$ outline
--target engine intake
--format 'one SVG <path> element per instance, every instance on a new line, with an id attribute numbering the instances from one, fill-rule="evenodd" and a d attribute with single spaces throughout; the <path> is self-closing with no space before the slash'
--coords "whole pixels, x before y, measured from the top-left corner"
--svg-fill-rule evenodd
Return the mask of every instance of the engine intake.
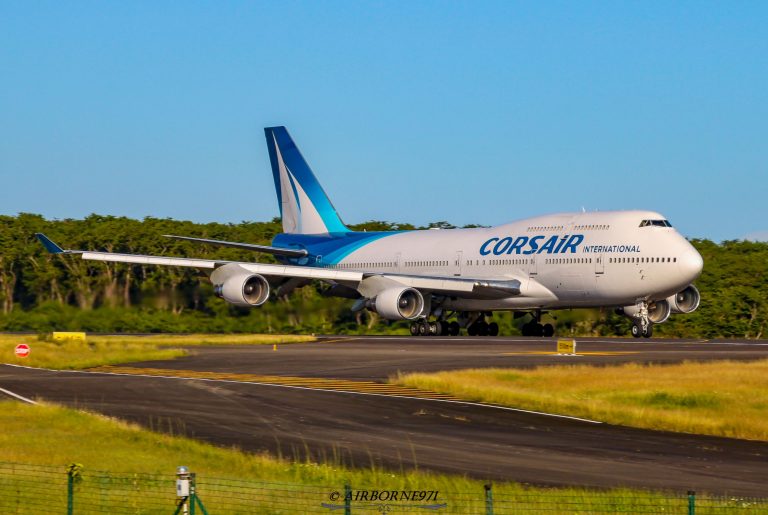
<path id="1" fill-rule="evenodd" d="M 689 285 L 688 287 L 667 299 L 671 307 L 672 313 L 690 313 L 694 311 L 699 307 L 701 298 L 698 289 L 693 285 Z"/>
<path id="2" fill-rule="evenodd" d="M 658 324 L 665 322 L 669 317 L 671 313 L 671 306 L 667 300 L 661 300 L 659 301 L 649 303 L 648 310 L 648 317 L 651 323 Z M 640 312 L 640 308 L 637 304 L 632 306 L 626 306 L 617 310 L 617 313 L 625 315 L 631 319 L 638 318 Z"/>
<path id="3" fill-rule="evenodd" d="M 225 279 L 223 283 L 214 286 L 214 290 L 217 296 L 234 305 L 245 307 L 252 307 L 259 306 L 265 303 L 269 297 L 270 289 L 268 281 L 262 275 L 245 273 L 230 276 Z"/>
<path id="4" fill-rule="evenodd" d="M 424 299 L 422 295 L 418 290 L 411 288 L 404 287 L 402 288 L 392 288 L 384 290 L 380 293 L 369 303 L 369 307 L 375 311 L 384 318 L 390 320 L 414 319 L 421 315 L 424 308 Z"/>

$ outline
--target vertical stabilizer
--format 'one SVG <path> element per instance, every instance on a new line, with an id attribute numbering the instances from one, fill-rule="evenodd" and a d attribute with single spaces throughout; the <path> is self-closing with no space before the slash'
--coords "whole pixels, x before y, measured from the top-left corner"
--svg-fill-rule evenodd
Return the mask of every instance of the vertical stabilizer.
<path id="1" fill-rule="evenodd" d="M 265 128 L 265 132 L 281 215 L 284 233 L 297 234 L 317 234 L 349 231 L 341 220 L 332 204 L 284 126 Z"/>

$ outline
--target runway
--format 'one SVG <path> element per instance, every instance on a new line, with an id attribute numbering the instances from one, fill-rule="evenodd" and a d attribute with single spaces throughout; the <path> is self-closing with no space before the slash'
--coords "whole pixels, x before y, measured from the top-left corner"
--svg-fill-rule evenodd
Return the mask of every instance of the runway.
<path id="1" fill-rule="evenodd" d="M 577 352 L 584 355 L 572 357 L 552 355 L 554 341 L 525 338 L 445 338 L 365 337 L 357 338 L 328 338 L 316 343 L 269 346 L 190 347 L 194 354 L 174 361 L 142 362 L 95 372 L 56 372 L 0 366 L 0 386 L 18 395 L 87 408 L 139 423 L 155 430 L 179 432 L 220 445 L 233 445 L 252 451 L 366 467 L 373 463 L 398 470 L 413 468 L 463 474 L 483 479 L 509 480 L 540 485 L 619 486 L 757 496 L 765 495 L 765 478 L 768 474 L 768 443 L 634 429 L 462 402 L 428 392 L 400 390 L 381 383 L 396 372 L 429 371 L 476 367 L 524 367 L 562 363 L 677 362 L 685 360 L 748 359 L 768 358 L 768 342 L 590 339 L 578 340 Z"/>

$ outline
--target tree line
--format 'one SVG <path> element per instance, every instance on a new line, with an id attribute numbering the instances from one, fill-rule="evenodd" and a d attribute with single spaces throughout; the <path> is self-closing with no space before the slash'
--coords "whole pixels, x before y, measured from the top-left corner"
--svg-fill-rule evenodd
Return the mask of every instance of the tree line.
<path id="1" fill-rule="evenodd" d="M 266 222 L 242 222 L 238 224 L 202 223 L 152 218 L 138 220 L 122 217 L 91 215 L 83 219 L 48 220 L 37 214 L 20 214 L 16 216 L 0 216 L 0 331 L 84 330 L 94 332 L 306 332 L 326 334 L 351 333 L 406 333 L 406 323 L 384 321 L 369 311 L 350 312 L 350 300 L 323 297 L 324 285 L 319 283 L 295 291 L 255 309 L 236 308 L 215 297 L 210 282 L 195 269 L 94 262 L 48 254 L 33 234 L 41 231 L 66 248 L 230 260 L 274 262 L 271 256 L 235 249 L 195 244 L 163 237 L 164 233 L 267 245 L 281 229 L 279 218 Z M 761 338 L 768 327 L 768 244 L 744 241 L 728 241 L 718 244 L 708 240 L 691 241 L 704 258 L 704 272 L 696 283 L 702 294 L 701 307 L 693 314 L 672 316 L 669 321 L 654 328 L 659 335 L 708 338 L 725 337 Z M 552 312 L 560 334 L 579 336 L 626 334 L 629 321 L 607 309 Z M 519 334 L 525 318 L 516 319 L 509 313 L 497 313 L 494 317 L 504 334 Z M 350 227 L 356 230 L 403 230 L 419 228 L 409 224 L 372 221 Z M 430 227 L 453 228 L 448 222 L 434 222 Z"/>

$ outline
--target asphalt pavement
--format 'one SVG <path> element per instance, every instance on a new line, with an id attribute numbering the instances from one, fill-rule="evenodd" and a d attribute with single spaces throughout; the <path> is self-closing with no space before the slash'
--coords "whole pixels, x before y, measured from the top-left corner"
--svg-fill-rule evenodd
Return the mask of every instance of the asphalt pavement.
<path id="1" fill-rule="evenodd" d="M 414 468 L 462 474 L 482 479 L 509 480 L 540 485 L 572 485 L 603 488 L 623 486 L 765 497 L 768 472 L 768 443 L 637 429 L 463 402 L 437 397 L 420 398 L 375 384 L 398 372 L 445 370 L 476 367 L 523 367 L 567 363 L 607 364 L 625 362 L 663 363 L 723 359 L 752 360 L 768 357 L 767 341 L 631 340 L 621 339 L 577 340 L 577 356 L 556 356 L 553 340 L 522 338 L 439 338 L 365 337 L 361 338 L 329 338 L 316 343 L 272 346 L 223 346 L 190 348 L 195 354 L 176 360 L 129 364 L 125 373 L 45 371 L 0 365 L 0 387 L 29 398 L 42 398 L 67 405 L 83 407 L 134 422 L 155 430 L 179 433 L 223 446 L 236 446 L 249 451 L 363 467 L 374 464 L 398 470 Z"/>

